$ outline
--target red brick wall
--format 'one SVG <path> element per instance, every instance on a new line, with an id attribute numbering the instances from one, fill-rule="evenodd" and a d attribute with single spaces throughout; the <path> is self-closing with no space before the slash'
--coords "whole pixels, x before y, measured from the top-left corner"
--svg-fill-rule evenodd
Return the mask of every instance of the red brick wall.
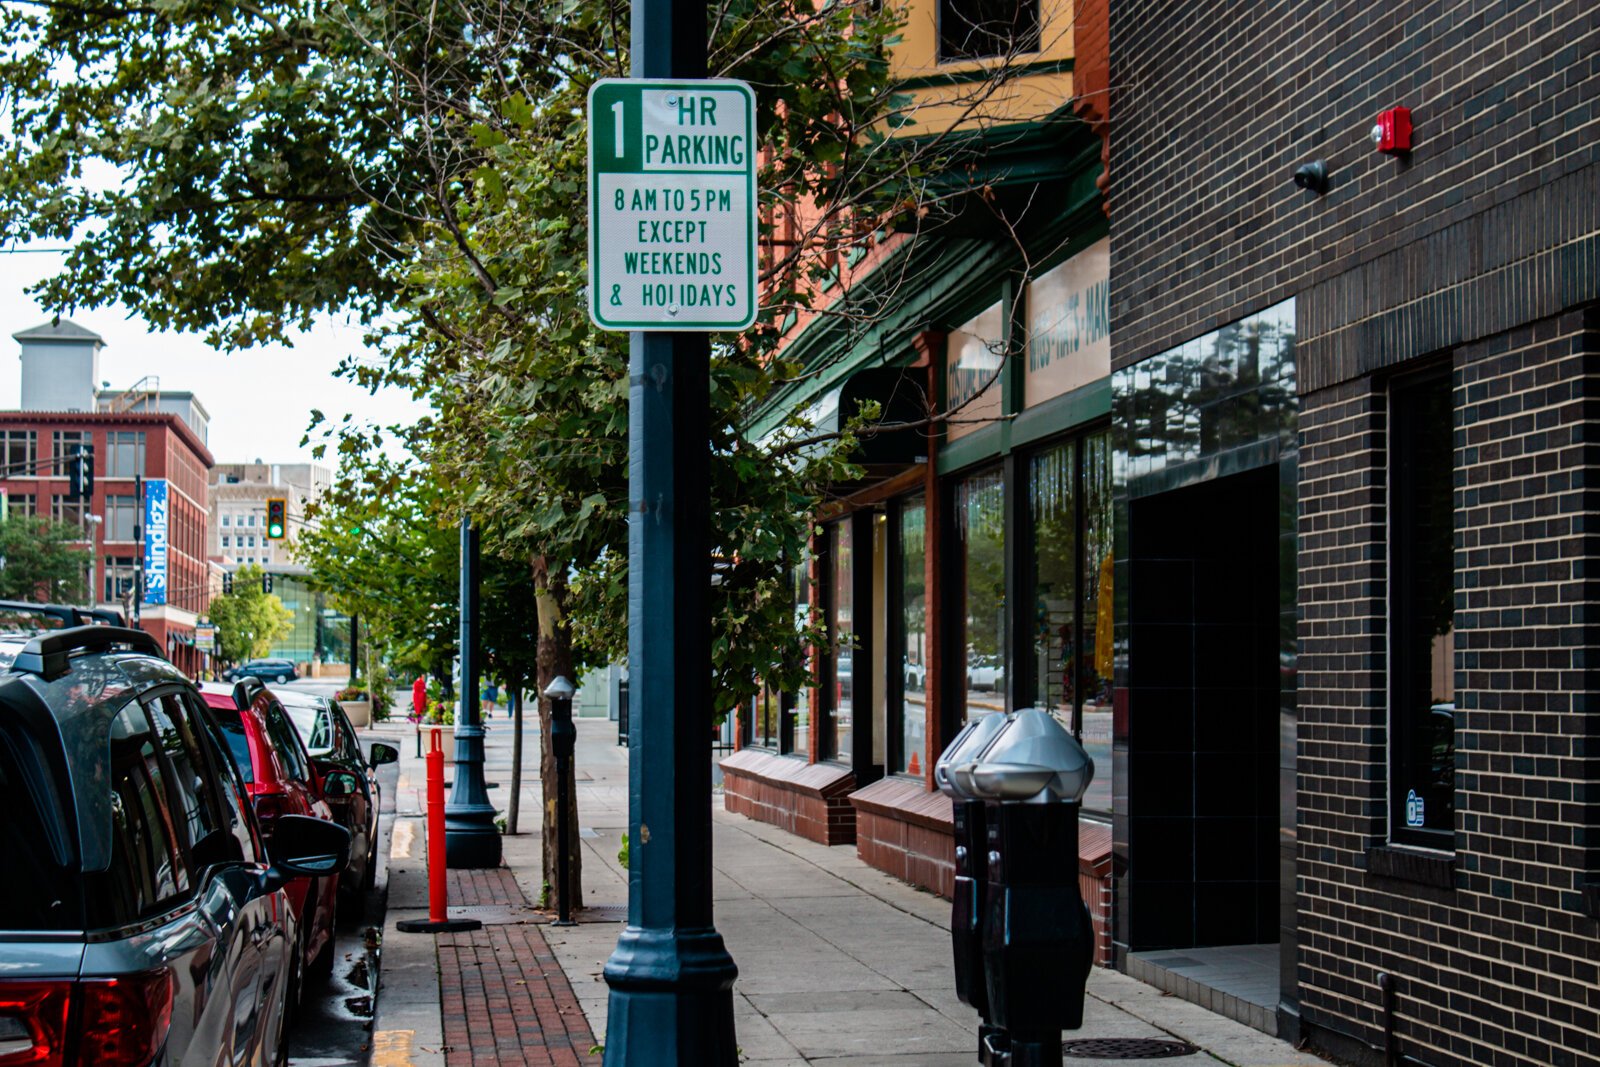
<path id="1" fill-rule="evenodd" d="M 953 895 L 954 859 L 953 820 L 949 800 L 941 794 L 924 791 L 913 779 L 887 778 L 868 786 L 849 797 L 856 808 L 856 840 L 858 856 L 869 865 L 948 899 Z M 1079 890 L 1089 911 L 1095 935 L 1095 962 L 1108 967 L 1112 961 L 1110 930 L 1112 891 L 1110 875 L 1111 833 L 1107 824 L 1081 823 Z"/>
<path id="2" fill-rule="evenodd" d="M 778 827 L 824 845 L 852 844 L 856 841 L 856 813 L 847 797 L 855 782 L 849 769 L 833 764 L 807 764 L 796 758 L 780 756 L 759 749 L 742 749 L 722 761 L 725 806 L 728 810 Z"/>

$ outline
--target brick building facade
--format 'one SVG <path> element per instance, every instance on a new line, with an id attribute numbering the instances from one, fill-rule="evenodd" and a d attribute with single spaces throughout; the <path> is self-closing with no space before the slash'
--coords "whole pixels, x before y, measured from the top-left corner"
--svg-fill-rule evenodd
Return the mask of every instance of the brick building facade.
<path id="1" fill-rule="evenodd" d="M 1277 925 L 1275 1028 L 1354 1061 L 1383 1062 L 1386 1046 L 1421 1063 L 1591 1063 L 1600 1060 L 1600 927 L 1596 921 L 1600 820 L 1594 568 L 1595 397 L 1600 369 L 1600 8 L 1581 2 L 1493 5 L 1459 2 L 1192 6 L 1149 0 L 1112 7 L 1112 357 L 1119 502 L 1119 648 L 1115 761 L 1133 813 L 1115 824 L 1115 945 L 1120 964 L 1141 975 L 1247 938 L 1215 917 L 1252 891 L 1260 941 Z M 1177 503 L 1259 541 L 1275 572 L 1227 558 L 1206 569 L 1227 590 L 1275 583 L 1277 611 L 1264 598 L 1225 621 L 1196 583 L 1186 604 L 1165 593 L 1204 553 L 1158 535 Z M 1206 758 L 1224 750 L 1254 760 L 1255 797 L 1231 815 L 1206 811 Z M 1228 876 L 1206 868 L 1216 819 L 1277 816 Z M 1409 106 L 1417 134 L 1411 153 L 1380 155 L 1367 135 L 1378 112 Z M 1323 196 L 1291 184 L 1293 170 L 1319 160 L 1331 178 Z M 1176 669 L 1164 654 L 1180 635 L 1213 649 Z M 1249 742 L 1207 733 L 1219 716 L 1255 723 Z M 1247 663 L 1240 676 L 1211 686 L 1217 660 Z M 1188 801 L 1154 784 L 1177 773 L 1191 788 Z"/>

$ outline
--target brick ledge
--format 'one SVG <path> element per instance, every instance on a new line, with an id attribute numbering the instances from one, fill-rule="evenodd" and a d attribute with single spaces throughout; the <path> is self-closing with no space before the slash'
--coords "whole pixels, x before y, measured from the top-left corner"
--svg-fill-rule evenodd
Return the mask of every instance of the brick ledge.
<path id="1" fill-rule="evenodd" d="M 830 763 L 808 763 L 798 757 L 778 755 L 760 750 L 747 748 L 736 751 L 719 762 L 724 774 L 736 774 L 792 791 L 824 799 L 832 799 L 849 793 L 854 785 L 853 771 L 843 765 Z"/>

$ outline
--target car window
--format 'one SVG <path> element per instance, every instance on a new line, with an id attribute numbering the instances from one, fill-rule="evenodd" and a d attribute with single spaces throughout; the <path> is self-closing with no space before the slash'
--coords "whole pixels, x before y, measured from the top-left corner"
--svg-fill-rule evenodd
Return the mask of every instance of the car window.
<path id="1" fill-rule="evenodd" d="M 185 698 L 189 708 L 191 721 L 199 725 L 198 732 L 207 739 L 208 749 L 215 771 L 215 778 L 222 801 L 229 829 L 239 846 L 241 858 L 248 863 L 258 862 L 263 854 L 256 827 L 245 799 L 244 782 L 250 780 L 241 773 L 226 739 L 230 735 L 221 728 L 217 715 L 195 693 L 186 693 Z M 248 767 L 248 754 L 245 761 Z"/>
<path id="2" fill-rule="evenodd" d="M 280 704 L 264 692 L 257 700 L 255 706 L 264 718 L 270 740 L 284 765 L 286 771 L 291 778 L 304 782 L 310 781 L 310 772 L 304 760 L 302 747 Z"/>
<path id="3" fill-rule="evenodd" d="M 247 784 L 254 781 L 253 765 L 248 740 L 240 713 L 233 709 L 223 709 L 211 708 L 213 718 L 241 779 Z"/>
<path id="4" fill-rule="evenodd" d="M 167 771 L 141 705 L 136 701 L 128 702 L 110 724 L 111 862 L 97 886 L 85 894 L 96 926 L 117 925 L 160 913 L 184 897 L 188 890 L 187 865 L 178 848 L 168 801 Z"/>
<path id="5" fill-rule="evenodd" d="M 0 822 L 0 855 L 5 856 L 8 870 L 27 873 L 26 877 L 0 877 L 0 930 L 61 930 L 78 928 L 83 923 L 77 883 L 55 854 L 45 820 L 55 817 L 48 806 L 53 802 L 37 776 L 25 775 L 22 750 L 14 750 L 8 737 L 0 733 L 0 807 L 7 814 Z"/>
<path id="6" fill-rule="evenodd" d="M 322 755 L 332 751 L 338 739 L 332 733 L 330 719 L 325 709 L 285 703 L 283 707 L 309 753 L 313 755 Z"/>
<path id="7" fill-rule="evenodd" d="M 171 769 L 171 803 L 181 845 L 192 854 L 196 872 L 217 863 L 242 859 L 223 812 L 211 768 L 197 736 L 187 708 L 178 691 L 169 691 L 145 701 L 146 710 Z"/>

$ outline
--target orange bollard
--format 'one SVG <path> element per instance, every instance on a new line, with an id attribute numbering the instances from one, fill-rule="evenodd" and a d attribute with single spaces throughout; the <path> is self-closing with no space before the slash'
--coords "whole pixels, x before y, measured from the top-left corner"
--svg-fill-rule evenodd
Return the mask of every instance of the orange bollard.
<path id="1" fill-rule="evenodd" d="M 428 858 L 429 902 L 427 920 L 400 920 L 396 925 L 401 932 L 446 932 L 477 929 L 482 924 L 476 919 L 450 919 L 448 915 L 447 884 L 445 792 L 444 787 L 444 758 L 439 731 L 430 731 L 430 749 L 425 755 L 425 787 L 426 791 L 425 842 Z"/>
<path id="2" fill-rule="evenodd" d="M 447 921 L 447 882 L 445 852 L 445 825 L 444 758 L 440 742 L 440 731 L 432 731 L 432 746 L 426 755 L 426 786 L 427 792 L 426 837 L 429 871 L 429 920 L 435 924 Z"/>

